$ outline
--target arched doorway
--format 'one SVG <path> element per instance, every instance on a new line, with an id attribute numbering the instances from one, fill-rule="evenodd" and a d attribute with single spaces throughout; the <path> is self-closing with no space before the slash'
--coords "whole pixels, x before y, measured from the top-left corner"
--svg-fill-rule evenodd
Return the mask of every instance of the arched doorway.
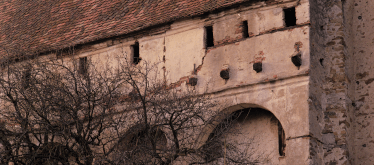
<path id="1" fill-rule="evenodd" d="M 234 112 L 220 122 L 209 136 L 204 147 L 206 151 L 207 155 L 205 158 L 207 162 L 211 162 L 213 164 L 279 164 L 279 157 L 284 156 L 285 144 L 285 136 L 283 128 L 278 119 L 269 111 L 259 108 L 246 108 Z"/>

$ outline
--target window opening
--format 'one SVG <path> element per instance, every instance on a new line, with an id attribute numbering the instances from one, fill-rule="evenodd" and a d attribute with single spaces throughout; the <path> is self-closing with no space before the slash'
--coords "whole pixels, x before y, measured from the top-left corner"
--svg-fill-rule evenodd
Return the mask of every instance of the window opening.
<path id="1" fill-rule="evenodd" d="M 29 88 L 30 84 L 31 74 L 31 69 L 27 69 L 23 72 L 22 79 L 22 87 L 25 89 Z"/>
<path id="2" fill-rule="evenodd" d="M 205 40 L 206 48 L 211 47 L 215 46 L 214 45 L 213 31 L 213 27 L 211 26 L 207 26 L 206 28 L 205 26 L 206 38 L 206 42 Z"/>
<path id="3" fill-rule="evenodd" d="M 81 57 L 83 58 L 79 58 L 79 70 L 78 70 L 80 74 L 87 74 L 88 69 L 87 58 L 88 57 Z"/>
<path id="4" fill-rule="evenodd" d="M 136 43 L 130 47 L 132 47 L 133 60 L 133 64 L 135 64 L 135 65 L 139 63 L 141 59 L 140 57 L 139 50 L 139 44 L 138 42 L 134 42 Z"/>
<path id="5" fill-rule="evenodd" d="M 248 28 L 248 22 L 247 21 L 243 21 L 242 24 L 242 32 L 243 38 L 248 38 L 249 37 Z"/>
<path id="6" fill-rule="evenodd" d="M 284 19 L 286 27 L 295 26 L 296 24 L 296 18 L 295 7 L 291 7 L 293 8 L 283 9 L 284 13 Z"/>

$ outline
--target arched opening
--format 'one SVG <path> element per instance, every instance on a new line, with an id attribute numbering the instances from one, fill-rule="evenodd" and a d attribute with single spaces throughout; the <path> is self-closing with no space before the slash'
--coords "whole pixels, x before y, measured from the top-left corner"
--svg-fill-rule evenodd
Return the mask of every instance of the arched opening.
<path id="1" fill-rule="evenodd" d="M 114 162 L 121 164 L 126 162 L 132 164 L 157 164 L 159 160 L 154 159 L 152 155 L 157 154 L 163 154 L 167 152 L 167 139 L 165 133 L 158 127 L 154 127 L 146 129 L 140 125 L 136 125 L 128 130 L 125 134 L 124 138 L 120 140 L 116 148 L 117 152 L 114 156 Z"/>
<path id="2" fill-rule="evenodd" d="M 165 135 L 164 132 L 159 129 L 155 128 L 151 129 L 153 130 L 142 130 L 138 132 L 134 132 L 131 136 L 126 142 L 126 144 L 122 144 L 123 146 L 125 150 L 134 150 L 138 148 L 142 148 L 147 149 L 147 148 L 152 149 L 152 141 L 151 143 L 152 140 L 155 144 L 156 149 L 159 150 L 163 149 L 166 146 L 167 140 Z"/>
<path id="3" fill-rule="evenodd" d="M 69 160 L 69 159 L 73 153 L 71 151 L 68 147 L 59 143 L 53 142 L 49 142 L 39 147 L 36 151 L 33 156 L 33 159 L 30 159 L 30 164 L 47 165 L 57 165 L 68 164 Z"/>
<path id="4" fill-rule="evenodd" d="M 202 147 L 204 152 L 206 153 L 205 160 L 214 164 L 228 164 L 232 163 L 247 164 L 278 164 L 279 156 L 284 156 L 285 146 L 285 136 L 283 128 L 278 119 L 269 111 L 259 108 L 246 108 L 234 112 L 220 122 L 209 136 L 206 144 Z"/>

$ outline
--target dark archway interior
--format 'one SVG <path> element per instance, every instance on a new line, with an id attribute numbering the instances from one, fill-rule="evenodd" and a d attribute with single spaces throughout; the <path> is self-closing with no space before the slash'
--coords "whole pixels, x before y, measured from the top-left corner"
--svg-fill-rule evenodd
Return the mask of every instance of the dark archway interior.
<path id="1" fill-rule="evenodd" d="M 153 150 L 154 151 L 161 154 L 167 152 L 167 139 L 165 133 L 158 127 L 152 127 L 147 129 L 141 125 L 135 125 L 128 130 L 124 135 L 123 139 L 119 141 L 118 145 L 116 147 L 116 153 L 115 151 L 112 159 L 118 164 L 157 164 L 161 163 L 156 160 L 157 159 L 152 159 Z"/>
<path id="2" fill-rule="evenodd" d="M 238 145 L 236 150 L 240 150 L 238 154 L 240 155 L 245 152 L 246 153 L 251 153 L 251 155 L 255 155 L 260 152 L 256 153 L 259 148 L 267 148 L 272 147 L 274 152 L 265 154 L 272 155 L 268 157 L 281 156 L 285 156 L 285 134 L 282 126 L 278 119 L 269 111 L 259 108 L 249 108 L 240 110 L 234 112 L 227 117 L 218 124 L 214 130 L 210 135 L 205 146 L 208 151 L 205 152 L 211 154 L 205 159 L 213 159 L 219 157 L 223 157 L 225 151 L 227 155 L 227 148 L 222 148 L 223 143 L 229 143 L 229 140 L 235 144 L 230 144 L 232 146 Z M 234 160 L 237 161 L 247 161 L 245 160 Z M 246 149 L 243 149 L 243 146 L 246 146 Z M 234 153 L 232 151 L 233 156 L 236 157 Z M 224 144 L 226 147 L 228 144 Z"/>
<path id="3" fill-rule="evenodd" d="M 151 148 L 151 141 L 152 139 L 155 143 L 157 148 L 161 149 L 167 145 L 167 139 L 165 134 L 161 129 L 157 128 L 151 128 L 147 130 L 139 126 L 134 126 L 133 128 L 129 129 L 129 130 L 125 136 L 121 141 L 119 146 L 124 150 L 133 150 L 136 148 Z"/>

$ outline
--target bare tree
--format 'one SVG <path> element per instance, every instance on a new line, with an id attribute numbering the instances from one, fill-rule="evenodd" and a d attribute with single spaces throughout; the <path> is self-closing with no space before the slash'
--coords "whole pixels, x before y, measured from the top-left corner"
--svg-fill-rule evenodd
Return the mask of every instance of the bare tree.
<path id="1" fill-rule="evenodd" d="M 119 92 L 119 87 L 122 82 L 116 75 L 112 75 L 107 71 L 98 71 L 94 68 L 91 68 L 90 72 L 81 72 L 82 68 L 66 65 L 58 61 L 49 61 L 29 60 L 24 62 L 8 65 L 4 68 L 0 79 L 2 107 L 1 143 L 5 149 L 1 159 L 2 163 L 11 162 L 18 164 L 37 164 L 44 163 L 55 164 L 56 161 L 66 165 L 72 162 L 79 164 L 92 164 L 96 153 L 95 147 L 101 147 L 106 145 L 107 141 L 102 135 L 110 129 L 114 123 L 108 116 L 110 112 L 116 105 Z"/>
<path id="2" fill-rule="evenodd" d="M 136 66 L 128 63 L 125 58 L 119 60 L 118 67 L 102 69 L 102 66 L 93 64 L 87 59 L 82 58 L 65 62 L 60 59 L 44 60 L 31 59 L 23 62 L 5 64 L 1 73 L 0 82 L 2 109 L 0 128 L 1 164 L 12 162 L 16 164 L 80 164 L 84 165 L 99 164 L 160 164 L 165 165 L 183 161 L 193 164 L 207 164 L 220 161 L 243 164 L 256 163 L 247 159 L 248 155 L 239 155 L 244 152 L 236 149 L 235 144 L 226 144 L 222 137 L 229 129 L 236 117 L 229 117 L 224 120 L 216 121 L 218 114 L 213 109 L 218 105 L 207 96 L 197 94 L 193 89 L 188 87 L 178 88 L 166 84 L 164 80 L 159 78 L 157 71 L 157 65 L 151 65 L 144 61 Z M 214 124 L 221 123 L 213 132 L 204 145 L 197 145 L 196 141 L 206 126 Z"/>
<path id="3" fill-rule="evenodd" d="M 167 86 L 163 80 L 157 79 L 157 66 L 144 62 L 142 67 L 135 67 L 128 65 L 122 65 L 121 71 L 126 82 L 132 90 L 131 95 L 128 101 L 132 102 L 132 107 L 136 103 L 135 113 L 137 118 L 137 123 L 133 124 L 131 128 L 123 137 L 119 142 L 115 158 L 113 164 L 159 164 L 166 165 L 180 162 L 192 164 L 216 164 L 220 162 L 227 164 L 255 164 L 263 162 L 268 159 L 266 154 L 254 156 L 253 152 L 248 152 L 248 148 L 244 149 L 240 149 L 238 143 L 226 141 L 225 134 L 240 134 L 232 125 L 238 124 L 242 111 L 230 114 L 219 113 L 216 109 L 220 108 L 218 104 L 206 95 L 196 93 L 194 87 L 184 86 L 184 88 L 179 88 L 172 84 Z M 203 134 L 211 134 L 203 146 L 197 143 L 198 136 Z M 244 145 L 255 147 L 255 145 L 250 137 Z M 212 131 L 206 132 L 205 128 L 211 126 L 216 128 Z"/>

